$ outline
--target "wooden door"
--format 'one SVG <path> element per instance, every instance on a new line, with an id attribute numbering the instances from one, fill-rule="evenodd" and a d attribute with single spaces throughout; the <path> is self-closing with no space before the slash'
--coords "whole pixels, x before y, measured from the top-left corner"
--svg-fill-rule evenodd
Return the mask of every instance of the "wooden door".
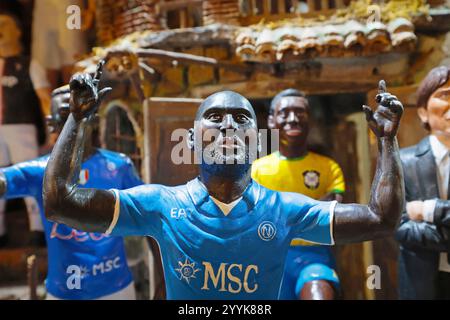
<path id="1" fill-rule="evenodd" d="M 178 139 L 175 141 L 171 141 L 172 134 L 178 129 L 189 129 L 193 127 L 196 112 L 202 100 L 201 99 L 169 98 L 149 98 L 144 105 L 144 155 L 145 159 L 144 178 L 147 183 L 155 183 L 173 186 L 183 184 L 197 176 L 198 172 L 197 166 L 193 164 L 176 164 L 172 161 L 171 157 L 174 147 L 186 140 Z"/>
<path id="2" fill-rule="evenodd" d="M 146 183 L 154 183 L 168 185 L 172 186 L 182 184 L 194 178 L 198 173 L 197 165 L 191 164 L 184 164 L 176 165 L 171 159 L 172 150 L 180 141 L 171 141 L 172 133 L 177 129 L 188 129 L 193 126 L 196 112 L 202 100 L 198 99 L 156 98 L 150 98 L 145 101 L 144 106 L 144 179 Z M 150 299 L 162 300 L 166 297 L 164 277 L 159 246 L 157 242 L 152 238 L 148 238 L 148 242 L 151 253 L 149 274 L 150 282 Z"/>
<path id="3" fill-rule="evenodd" d="M 368 127 L 363 112 L 359 112 L 351 114 L 339 116 L 336 124 L 330 128 L 330 138 L 333 142 L 330 155 L 334 160 L 338 162 L 342 169 L 344 174 L 346 185 L 346 191 L 344 197 L 344 203 L 367 203 L 370 189 L 371 175 L 371 167 L 368 140 Z M 374 299 L 373 293 L 366 288 L 367 264 L 371 264 L 371 247 L 369 243 L 355 243 L 357 244 L 338 245 L 334 247 L 334 251 L 337 264 L 337 271 L 340 279 L 343 299 Z"/>

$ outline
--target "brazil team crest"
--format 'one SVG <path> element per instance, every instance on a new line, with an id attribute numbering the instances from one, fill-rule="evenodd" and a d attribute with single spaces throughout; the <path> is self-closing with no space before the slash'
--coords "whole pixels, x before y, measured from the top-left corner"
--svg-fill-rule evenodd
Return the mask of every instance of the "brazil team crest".
<path id="1" fill-rule="evenodd" d="M 320 181 L 320 173 L 317 171 L 313 170 L 309 170 L 303 172 L 304 183 L 307 188 L 313 190 L 317 189 L 319 187 Z"/>

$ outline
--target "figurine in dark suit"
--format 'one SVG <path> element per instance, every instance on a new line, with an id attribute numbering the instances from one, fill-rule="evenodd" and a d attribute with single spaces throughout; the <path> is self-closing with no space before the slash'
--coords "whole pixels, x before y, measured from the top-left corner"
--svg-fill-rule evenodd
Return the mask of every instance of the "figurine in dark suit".
<path id="1" fill-rule="evenodd" d="M 416 145 L 401 150 L 401 159 L 404 170 L 406 205 L 397 234 L 397 238 L 400 243 L 399 270 L 399 299 L 450 299 L 450 262 L 449 258 L 450 246 L 449 233 L 450 215 L 450 190 L 449 186 L 450 156 L 450 68 L 442 66 L 431 70 L 422 82 L 418 90 L 418 100 L 417 104 L 419 117 L 430 134 Z"/>

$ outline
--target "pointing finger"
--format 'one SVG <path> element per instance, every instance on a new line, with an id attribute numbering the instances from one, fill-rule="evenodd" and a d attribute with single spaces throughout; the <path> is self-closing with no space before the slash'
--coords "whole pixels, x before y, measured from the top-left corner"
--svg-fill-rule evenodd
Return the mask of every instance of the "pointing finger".
<path id="1" fill-rule="evenodd" d="M 102 59 L 97 65 L 97 68 L 94 77 L 94 83 L 97 85 L 99 82 L 101 78 L 103 71 L 103 67 L 105 64 L 105 60 Z"/>
<path id="2" fill-rule="evenodd" d="M 364 112 L 366 116 L 367 121 L 369 121 L 369 122 L 373 120 L 373 113 L 372 109 L 368 106 L 367 105 L 363 105 L 362 107 Z"/>
<path id="3" fill-rule="evenodd" d="M 387 91 L 386 87 L 386 83 L 385 80 L 380 80 L 379 83 L 378 88 L 378 92 L 379 94 L 386 93 Z"/>

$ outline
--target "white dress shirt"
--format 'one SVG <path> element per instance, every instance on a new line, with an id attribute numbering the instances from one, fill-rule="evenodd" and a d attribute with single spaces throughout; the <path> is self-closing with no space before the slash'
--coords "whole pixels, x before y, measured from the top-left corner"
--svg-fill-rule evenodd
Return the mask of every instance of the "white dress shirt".
<path id="1" fill-rule="evenodd" d="M 436 162 L 437 172 L 437 177 L 439 194 L 441 199 L 448 200 L 447 197 L 448 187 L 450 172 L 450 156 L 449 158 L 450 150 L 446 146 L 439 141 L 435 135 L 430 135 L 430 143 L 433 154 Z M 424 207 L 423 211 L 424 220 L 430 223 L 433 223 L 434 217 L 434 211 L 436 203 L 436 199 L 424 201 Z M 447 254 L 445 251 L 440 254 L 439 271 L 450 272 L 450 264 L 448 263 Z"/>

